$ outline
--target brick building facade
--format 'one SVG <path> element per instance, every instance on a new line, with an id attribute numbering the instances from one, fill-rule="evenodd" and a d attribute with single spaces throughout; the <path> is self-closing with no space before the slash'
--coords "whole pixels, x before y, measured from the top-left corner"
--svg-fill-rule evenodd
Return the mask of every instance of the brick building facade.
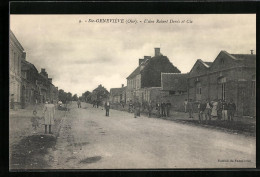
<path id="1" fill-rule="evenodd" d="M 188 97 L 194 100 L 211 99 L 209 100 L 220 99 L 230 101 L 232 98 L 237 106 L 237 114 L 245 116 L 255 116 L 256 102 L 255 103 L 256 98 L 255 93 L 256 95 L 256 54 L 230 54 L 225 51 L 221 51 L 214 61 L 213 63 L 208 63 L 201 60 L 197 60 L 197 61 L 191 70 L 188 79 Z"/>

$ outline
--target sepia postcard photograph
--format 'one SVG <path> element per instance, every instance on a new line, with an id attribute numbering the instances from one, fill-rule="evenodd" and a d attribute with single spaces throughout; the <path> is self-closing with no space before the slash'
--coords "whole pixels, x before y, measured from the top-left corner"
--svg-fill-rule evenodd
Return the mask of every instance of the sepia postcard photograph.
<path id="1" fill-rule="evenodd" d="M 9 171 L 27 170 L 102 169 L 213 169 L 256 168 L 256 14 L 57 14 L 10 14 L 9 45 Z"/>

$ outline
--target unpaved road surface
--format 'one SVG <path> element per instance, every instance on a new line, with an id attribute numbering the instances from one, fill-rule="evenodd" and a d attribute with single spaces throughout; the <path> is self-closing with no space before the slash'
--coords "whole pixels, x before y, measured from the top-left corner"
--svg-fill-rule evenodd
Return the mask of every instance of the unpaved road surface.
<path id="1" fill-rule="evenodd" d="M 243 135 L 237 135 L 195 126 L 178 123 L 171 121 L 159 119 L 143 117 L 134 118 L 133 114 L 114 110 L 110 110 L 110 117 L 105 117 L 105 111 L 100 108 L 93 108 L 88 104 L 83 104 L 81 109 L 79 109 L 73 104 L 69 115 L 63 119 L 59 136 L 57 139 L 55 150 L 50 150 L 48 154 L 51 160 L 48 166 L 54 169 L 126 169 L 161 168 L 230 168 L 255 167 L 255 137 L 247 137 Z"/>

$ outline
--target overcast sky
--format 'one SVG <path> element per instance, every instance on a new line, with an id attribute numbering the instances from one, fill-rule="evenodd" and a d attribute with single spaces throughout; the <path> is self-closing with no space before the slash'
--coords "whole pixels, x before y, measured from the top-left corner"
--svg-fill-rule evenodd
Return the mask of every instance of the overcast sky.
<path id="1" fill-rule="evenodd" d="M 25 50 L 27 54 L 26 60 L 34 64 L 38 70 L 45 68 L 49 75 L 53 80 L 54 85 L 68 92 L 80 95 L 87 90 L 91 91 L 100 84 L 104 85 L 108 89 L 116 87 L 121 87 L 121 83 L 126 85 L 126 78 L 138 65 L 138 59 L 144 56 L 154 56 L 154 47 L 161 47 L 161 53 L 169 58 L 172 63 L 183 73 L 189 72 L 197 59 L 201 59 L 205 61 L 213 61 L 221 50 L 225 50 L 230 53 L 234 53 L 249 54 L 251 49 L 256 51 L 256 17 L 253 13 L 240 15 L 10 15 L 10 27 Z M 115 23 L 92 23 L 84 22 L 90 19 L 116 19 L 135 19 L 139 22 L 137 24 Z M 168 20 L 168 23 L 144 23 L 144 19 L 156 21 L 161 20 Z M 169 23 L 170 19 L 177 21 L 188 20 L 193 23 Z"/>

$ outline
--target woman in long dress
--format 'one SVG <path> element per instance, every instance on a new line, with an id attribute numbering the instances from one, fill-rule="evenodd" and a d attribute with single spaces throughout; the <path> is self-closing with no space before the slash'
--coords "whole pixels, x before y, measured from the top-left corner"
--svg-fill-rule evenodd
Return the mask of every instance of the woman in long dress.
<path id="1" fill-rule="evenodd" d="M 218 104 L 217 100 L 214 100 L 212 104 L 213 105 L 211 115 L 213 117 L 217 117 L 217 108 Z"/>
<path id="2" fill-rule="evenodd" d="M 44 117 L 45 133 L 46 135 L 47 133 L 47 126 L 49 126 L 49 134 L 52 134 L 51 127 L 53 124 L 54 126 L 54 119 L 55 111 L 55 107 L 53 103 L 46 102 L 46 105 L 45 103 L 43 111 Z"/>

